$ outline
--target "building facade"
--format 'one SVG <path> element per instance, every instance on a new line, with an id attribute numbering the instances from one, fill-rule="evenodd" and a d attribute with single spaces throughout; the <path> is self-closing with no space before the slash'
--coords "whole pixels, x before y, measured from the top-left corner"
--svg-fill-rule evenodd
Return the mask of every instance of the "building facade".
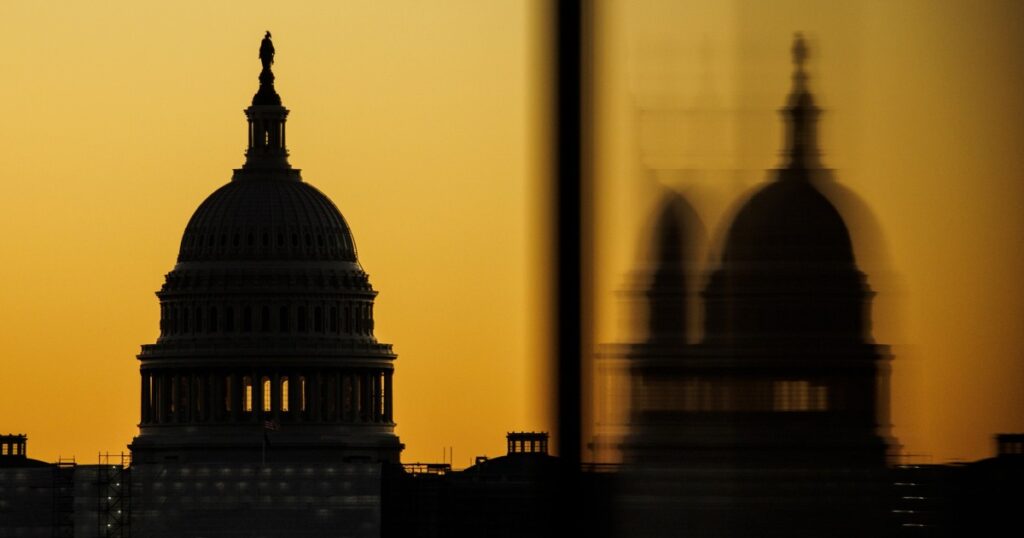
<path id="1" fill-rule="evenodd" d="M 160 303 L 160 335 L 156 342 L 142 347 L 139 435 L 132 440 L 135 530 L 147 536 L 283 536 L 318 535 L 371 536 L 379 533 L 381 467 L 398 463 L 402 445 L 395 433 L 392 400 L 393 350 L 374 338 L 373 304 L 376 293 L 359 262 L 352 233 L 338 208 L 289 164 L 286 137 L 287 111 L 275 89 L 272 68 L 275 52 L 268 32 L 261 45 L 259 88 L 245 112 L 249 124 L 245 164 L 199 206 L 185 228 L 176 264 L 157 293 Z"/>

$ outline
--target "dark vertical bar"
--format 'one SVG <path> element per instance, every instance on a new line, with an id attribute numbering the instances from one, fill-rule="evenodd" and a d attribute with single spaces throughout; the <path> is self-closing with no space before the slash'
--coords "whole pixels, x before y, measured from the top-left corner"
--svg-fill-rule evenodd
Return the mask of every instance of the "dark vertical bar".
<path id="1" fill-rule="evenodd" d="M 557 358 L 557 419 L 559 454 L 568 469 L 579 469 L 581 449 L 582 285 L 581 211 L 582 179 L 582 70 L 583 8 L 581 0 L 563 0 L 553 3 L 553 94 L 554 177 L 555 181 L 554 208 L 555 241 L 553 258 L 556 274 L 554 305 L 556 330 L 554 350 Z"/>

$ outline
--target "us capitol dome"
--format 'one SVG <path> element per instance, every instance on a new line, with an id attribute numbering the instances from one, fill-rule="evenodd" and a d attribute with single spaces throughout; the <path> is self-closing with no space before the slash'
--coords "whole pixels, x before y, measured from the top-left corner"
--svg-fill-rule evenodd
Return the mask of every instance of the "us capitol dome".
<path id="1" fill-rule="evenodd" d="M 249 123 L 245 164 L 199 206 L 185 228 L 177 260 L 157 295 L 160 302 L 160 335 L 155 343 L 141 346 L 141 430 L 131 445 L 133 463 L 259 462 L 270 457 L 275 461 L 397 463 L 403 446 L 394 432 L 392 379 L 395 356 L 390 345 L 378 342 L 374 335 L 373 303 L 376 293 L 359 262 L 352 232 L 337 206 L 289 165 L 286 143 L 286 110 L 274 87 L 273 48 L 268 31 L 259 53 L 263 64 L 258 92 L 245 112 Z"/>

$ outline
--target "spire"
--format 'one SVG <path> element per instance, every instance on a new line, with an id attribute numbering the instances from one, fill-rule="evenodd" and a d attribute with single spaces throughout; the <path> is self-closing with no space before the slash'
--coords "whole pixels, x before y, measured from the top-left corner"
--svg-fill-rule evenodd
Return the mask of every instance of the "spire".
<path id="1" fill-rule="evenodd" d="M 252 171 L 259 170 L 258 177 L 266 177 L 268 172 L 275 177 L 297 177 L 297 174 L 281 174 L 274 171 L 292 170 L 287 158 L 288 154 L 285 142 L 285 123 L 289 111 L 282 104 L 281 99 L 274 87 L 275 76 L 270 68 L 274 62 L 275 50 L 268 30 L 260 45 L 259 53 L 262 69 L 259 76 L 260 86 L 253 98 L 251 106 L 245 110 L 249 125 L 248 134 L 248 147 L 246 153 L 246 161 L 241 170 L 244 174 L 236 174 L 236 177 L 244 176 L 253 177 Z"/>
<path id="2" fill-rule="evenodd" d="M 820 110 L 816 106 L 807 84 L 808 76 L 805 70 L 805 66 L 808 56 L 808 47 L 802 35 L 798 32 L 794 37 L 792 52 L 794 66 L 793 85 L 786 107 L 782 111 L 787 123 L 786 148 L 785 153 L 787 161 L 785 165 L 785 169 L 814 169 L 820 167 L 817 145 L 816 123 Z"/>

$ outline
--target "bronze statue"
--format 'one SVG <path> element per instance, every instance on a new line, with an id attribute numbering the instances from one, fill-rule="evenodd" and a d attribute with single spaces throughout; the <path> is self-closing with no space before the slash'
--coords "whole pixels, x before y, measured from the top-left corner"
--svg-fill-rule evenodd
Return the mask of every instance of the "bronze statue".
<path id="1" fill-rule="evenodd" d="M 259 51 L 259 57 L 262 63 L 264 70 L 269 70 L 271 65 L 273 64 L 275 52 L 271 39 L 271 33 L 267 30 L 264 38 L 263 39 Z"/>

